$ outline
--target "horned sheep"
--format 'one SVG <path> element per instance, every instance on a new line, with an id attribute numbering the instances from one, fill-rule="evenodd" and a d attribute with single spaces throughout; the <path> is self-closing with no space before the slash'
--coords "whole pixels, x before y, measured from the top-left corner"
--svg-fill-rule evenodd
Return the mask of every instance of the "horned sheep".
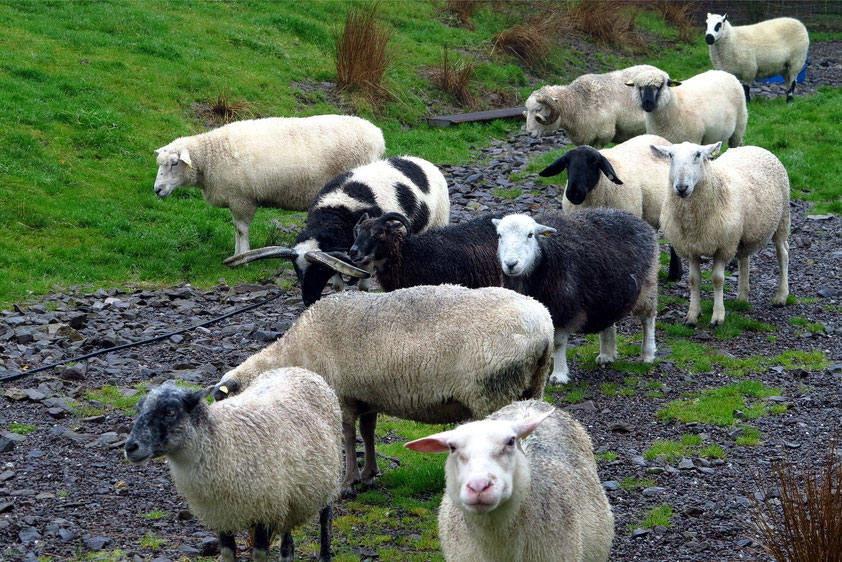
<path id="1" fill-rule="evenodd" d="M 472 562 L 476 560 L 491 562 L 520 560 L 534 562 L 602 562 L 608 559 L 614 534 L 614 521 L 610 506 L 599 480 L 591 442 L 584 428 L 568 414 L 545 402 L 531 400 L 513 403 L 499 410 L 487 418 L 407 443 L 406 447 L 416 451 L 434 453 L 449 453 L 445 466 L 446 488 L 439 512 L 439 534 L 445 557 L 449 562 Z"/>
<path id="2" fill-rule="evenodd" d="M 555 176 L 567 170 L 568 180 L 564 188 L 563 208 L 566 214 L 578 209 L 605 207 L 623 210 L 643 219 L 657 231 L 660 227 L 661 208 L 668 192 L 665 186 L 669 171 L 669 164 L 654 156 L 649 148 L 651 144 L 668 145 L 667 139 L 653 135 L 641 135 L 608 149 L 597 150 L 588 146 L 579 146 L 567 152 L 538 174 L 543 177 Z M 671 248 L 668 280 L 679 280 L 682 275 L 681 260 Z"/>
<path id="3" fill-rule="evenodd" d="M 178 186 L 199 186 L 206 202 L 212 206 L 230 209 L 236 231 L 235 255 L 249 250 L 249 229 L 258 207 L 275 207 L 297 211 L 306 210 L 325 183 L 338 174 L 381 158 L 386 148 L 382 131 L 364 118 L 341 115 L 320 115 L 303 118 L 267 118 L 235 122 L 201 134 L 179 138 L 156 150 L 158 170 L 154 188 L 157 195 L 164 199 Z"/>
<path id="4" fill-rule="evenodd" d="M 346 461 L 342 492 L 349 495 L 356 481 L 370 482 L 378 473 L 373 444 L 377 412 L 426 423 L 450 423 L 484 416 L 515 400 L 542 397 L 552 351 L 552 321 L 546 308 L 535 300 L 502 288 L 469 289 L 454 285 L 417 286 L 388 293 L 350 292 L 328 296 L 308 309 L 282 338 L 222 376 L 213 395 L 219 399 L 249 385 L 259 372 L 287 365 L 300 365 L 322 375 L 338 396 L 342 410 Z M 356 459 L 356 421 L 358 417 L 365 450 L 365 463 L 361 476 Z"/>
<path id="5" fill-rule="evenodd" d="M 640 65 L 602 74 L 586 74 L 579 77 L 568 85 L 547 85 L 529 95 L 525 105 L 526 129 L 534 137 L 546 136 L 562 128 L 576 145 L 588 144 L 599 148 L 611 142 L 621 142 L 646 132 L 646 128 L 643 111 L 631 101 L 623 85 L 640 71 L 656 69 L 647 65 Z"/>
<path id="6" fill-rule="evenodd" d="M 741 84 L 732 74 L 716 70 L 707 71 L 681 82 L 671 79 L 666 72 L 656 69 L 639 72 L 627 85 L 633 87 L 632 97 L 635 103 L 645 111 L 646 132 L 663 137 L 673 143 L 688 142 L 707 143 L 728 141 L 730 147 L 741 146 L 747 125 L 748 114 Z"/>
<path id="7" fill-rule="evenodd" d="M 398 213 L 388 213 L 376 218 L 365 217 L 355 228 L 355 239 L 348 256 L 360 267 L 373 267 L 375 276 L 384 292 L 412 286 L 451 283 L 473 288 L 501 285 L 501 273 L 496 257 L 497 243 L 496 229 L 491 220 L 502 215 L 487 215 L 478 217 L 465 222 L 432 229 L 420 234 L 411 234 L 411 224 L 406 217 Z"/>
<path id="8" fill-rule="evenodd" d="M 809 37 L 806 27 L 797 19 L 783 17 L 764 21 L 752 25 L 732 26 L 725 15 L 707 13 L 705 42 L 709 45 L 709 53 L 713 68 L 734 74 L 742 83 L 746 101 L 750 100 L 749 86 L 755 79 L 783 75 L 787 102 L 792 101 L 796 85 L 796 78 L 806 62 L 809 45 Z"/>
<path id="9" fill-rule="evenodd" d="M 601 366 L 617 359 L 616 332 L 615 323 L 631 312 L 643 323 L 642 361 L 653 362 L 656 349 L 654 333 L 657 301 L 658 246 L 654 230 L 642 220 L 628 213 L 612 209 L 596 208 L 565 215 L 554 213 L 533 218 L 522 214 L 509 215 L 499 220 L 494 220 L 499 235 L 498 254 L 503 273 L 503 286 L 534 297 L 547 306 L 552 316 L 555 330 L 554 368 L 549 380 L 553 383 L 566 383 L 569 379 L 566 351 L 568 335 L 575 332 L 600 334 L 600 353 L 595 361 Z"/>
<path id="10" fill-rule="evenodd" d="M 713 257 L 712 276 L 714 299 L 711 327 L 724 322 L 725 312 L 723 300 L 724 268 L 731 259 L 737 258 L 739 275 L 737 299 L 749 300 L 749 257 L 767 245 L 770 238 L 774 240 L 779 266 L 778 288 L 773 300 L 774 305 L 784 306 L 788 295 L 788 238 L 790 226 L 790 186 L 786 169 L 772 153 L 760 147 L 749 146 L 730 149 L 714 161 L 714 156 L 721 147 L 721 142 L 705 146 L 689 143 L 679 145 L 650 147 L 657 156 L 670 159 L 669 186 L 672 192 L 663 206 L 662 221 L 665 238 L 681 256 L 689 260 L 690 303 L 685 323 L 695 327 L 700 311 L 700 256 Z"/>
<path id="11" fill-rule="evenodd" d="M 330 540 L 331 504 L 339 490 L 342 467 L 341 438 L 341 412 L 335 395 L 320 376 L 301 368 L 287 368 L 261 373 L 247 390 L 232 399 L 209 405 L 204 399 L 214 387 L 196 391 L 178 387 L 170 381 L 150 392 L 138 405 L 138 415 L 125 445 L 125 456 L 130 462 L 139 463 L 160 455 L 166 456 L 174 484 L 189 505 L 191 513 L 206 525 L 217 532 L 223 560 L 233 562 L 236 554 L 235 533 L 245 529 L 254 528 L 254 560 L 266 560 L 273 533 L 283 534 L 281 549 L 282 560 L 294 560 L 294 546 L 290 530 L 319 513 L 321 532 L 320 561 L 331 560 Z"/>
<path id="12" fill-rule="evenodd" d="M 408 218 L 412 233 L 422 232 L 431 227 L 444 225 L 449 222 L 450 203 L 446 180 L 440 170 L 430 162 L 416 157 L 402 156 L 378 161 L 352 170 L 335 178 L 322 188 L 309 210 L 306 227 L 299 235 L 293 248 L 270 246 L 229 258 L 225 263 L 232 266 L 260 259 L 279 258 L 292 259 L 302 290 L 303 302 L 308 306 L 318 300 L 331 277 L 335 275 L 334 286 L 338 291 L 342 286 L 339 272 L 358 277 L 368 277 L 367 273 L 345 265 L 341 261 L 350 261 L 346 254 L 354 240 L 354 228 L 364 214 L 375 216 L 390 212 L 398 212 Z"/>

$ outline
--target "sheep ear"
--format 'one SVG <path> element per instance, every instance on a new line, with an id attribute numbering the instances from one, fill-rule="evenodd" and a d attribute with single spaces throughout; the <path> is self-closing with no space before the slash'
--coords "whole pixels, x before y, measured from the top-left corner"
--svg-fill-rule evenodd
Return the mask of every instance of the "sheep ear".
<path id="1" fill-rule="evenodd" d="M 726 21 L 728 17 L 728 13 L 724 14 L 722 18 L 722 22 Z"/>
<path id="2" fill-rule="evenodd" d="M 681 82 L 673 79 L 669 79 L 667 83 L 668 86 L 673 87 L 680 86 L 681 84 Z"/>
<path id="3" fill-rule="evenodd" d="M 601 157 L 600 165 L 600 169 L 607 178 L 615 184 L 621 185 L 624 183 L 617 177 L 616 173 L 610 163 L 605 157 Z"/>
<path id="4" fill-rule="evenodd" d="M 501 219 L 494 218 L 490 220 L 495 227 L 499 226 Z"/>
<path id="5" fill-rule="evenodd" d="M 525 437 L 534 431 L 541 422 L 542 422 L 555 412 L 555 408 L 545 413 L 529 417 L 512 423 L 512 429 L 518 438 Z"/>
<path id="6" fill-rule="evenodd" d="M 552 233 L 556 233 L 558 231 L 554 228 L 539 224 L 537 224 L 534 231 L 536 235 L 548 236 Z"/>
<path id="7" fill-rule="evenodd" d="M 632 87 L 635 85 L 633 80 L 630 80 L 626 82 L 625 85 Z"/>
<path id="8" fill-rule="evenodd" d="M 155 149 L 154 153 L 159 154 L 163 152 L 165 147 L 160 147 L 162 148 Z"/>
<path id="9" fill-rule="evenodd" d="M 523 117 L 527 117 L 527 111 L 522 111 L 522 115 Z"/>
<path id="10" fill-rule="evenodd" d="M 650 144 L 650 148 L 655 157 L 662 158 L 671 158 L 671 152 L 669 148 L 661 146 L 651 145 Z"/>
<path id="11" fill-rule="evenodd" d="M 192 161 L 191 161 L 188 149 L 184 148 L 185 149 L 182 149 L 179 155 L 179 160 L 183 161 L 188 167 L 193 168 Z"/>
<path id="12" fill-rule="evenodd" d="M 556 160 L 539 173 L 539 176 L 543 177 L 547 177 L 554 176 L 559 174 L 567 168 L 570 159 L 568 151 L 561 157 Z"/>
<path id="13" fill-rule="evenodd" d="M 706 159 L 711 159 L 718 153 L 722 143 L 721 141 L 714 144 L 707 145 L 702 148 L 702 152 Z"/>
<path id="14" fill-rule="evenodd" d="M 423 438 L 412 441 L 404 444 L 406 448 L 419 452 L 432 453 L 445 453 L 450 451 L 449 439 L 452 433 L 448 431 L 439 433 Z"/>
<path id="15" fill-rule="evenodd" d="M 181 400 L 186 412 L 190 413 L 197 407 L 214 388 L 213 386 L 185 394 Z"/>

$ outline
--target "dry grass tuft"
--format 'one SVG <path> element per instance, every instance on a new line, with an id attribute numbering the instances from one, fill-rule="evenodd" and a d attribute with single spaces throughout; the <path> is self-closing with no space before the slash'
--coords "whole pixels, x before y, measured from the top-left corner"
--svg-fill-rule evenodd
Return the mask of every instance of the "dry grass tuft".
<path id="1" fill-rule="evenodd" d="M 783 460 L 774 467 L 772 477 L 780 493 L 780 505 L 766 497 L 762 501 L 751 496 L 753 518 L 764 542 L 760 546 L 777 562 L 842 562 L 842 461 L 837 455 L 838 439 L 834 438 L 830 442 L 824 463 L 816 469 L 800 467 Z"/>
<path id="2" fill-rule="evenodd" d="M 528 23 L 524 25 L 517 24 L 499 33 L 495 38 L 493 52 L 515 55 L 531 66 L 539 66 L 548 54 L 552 44 L 548 36 L 546 25 Z"/>
<path id="3" fill-rule="evenodd" d="M 250 102 L 243 101 L 231 102 L 230 92 L 226 91 L 220 91 L 217 95 L 216 100 L 209 100 L 195 103 L 192 107 L 200 118 L 205 121 L 205 125 L 211 128 L 227 124 L 231 122 L 254 117 L 255 113 L 255 105 Z"/>
<path id="4" fill-rule="evenodd" d="M 389 93 L 382 81 L 391 61 L 388 48 L 393 32 L 386 29 L 374 19 L 380 4 L 352 7 L 347 13 L 344 30 L 334 33 L 336 52 L 337 86 L 342 90 L 355 90 L 363 93 L 373 100 L 389 97 Z"/>
<path id="5" fill-rule="evenodd" d="M 693 43 L 693 35 L 697 31 L 691 19 L 695 10 L 696 1 L 674 0 L 655 0 L 652 4 L 652 8 L 661 15 L 664 19 L 675 27 L 679 41 L 689 44 Z"/>
<path id="6" fill-rule="evenodd" d="M 478 106 L 478 100 L 472 93 L 469 88 L 472 76 L 476 66 L 475 62 L 462 60 L 455 63 L 450 62 L 447 48 L 442 48 L 442 62 L 441 66 L 434 68 L 432 76 L 432 82 L 443 90 L 455 96 L 461 105 L 474 109 Z"/>
<path id="7" fill-rule="evenodd" d="M 636 12 L 630 8 L 630 2 L 621 0 L 584 0 L 580 2 L 568 0 L 564 14 L 563 22 L 569 28 L 585 35 L 595 42 L 605 45 L 610 44 L 633 51 L 640 50 L 644 45 L 644 41 L 635 28 Z"/>
<path id="8" fill-rule="evenodd" d="M 474 25 L 470 18 L 474 13 L 484 2 L 484 0 L 445 0 L 445 7 L 447 11 L 455 15 L 455 16 L 460 22 L 463 25 L 469 29 L 474 29 Z"/>

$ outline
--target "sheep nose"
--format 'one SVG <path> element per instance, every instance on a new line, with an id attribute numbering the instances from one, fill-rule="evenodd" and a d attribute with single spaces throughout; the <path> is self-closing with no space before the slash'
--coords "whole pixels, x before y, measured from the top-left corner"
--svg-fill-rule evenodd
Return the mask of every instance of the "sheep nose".
<path id="1" fill-rule="evenodd" d="M 513 270 L 518 264 L 518 260 L 508 260 L 504 263 L 509 271 Z"/>
<path id="2" fill-rule="evenodd" d="M 493 484 L 489 478 L 476 478 L 469 481 L 466 485 L 467 489 L 474 494 L 479 495 L 490 488 Z"/>
<path id="3" fill-rule="evenodd" d="M 352 246 L 349 250 L 348 254 L 352 261 L 356 261 L 361 257 L 358 249 L 356 246 Z"/>
<path id="4" fill-rule="evenodd" d="M 705 39 L 705 40 L 708 45 L 712 45 L 714 42 L 714 38 L 712 34 L 706 34 Z"/>
<path id="5" fill-rule="evenodd" d="M 126 454 L 127 453 L 132 453 L 136 451 L 139 447 L 138 443 L 135 441 L 131 439 L 130 439 L 126 442 L 125 447 Z"/>
<path id="6" fill-rule="evenodd" d="M 677 184 L 675 187 L 676 193 L 681 197 L 686 197 L 688 194 L 688 190 L 689 186 L 685 184 Z"/>

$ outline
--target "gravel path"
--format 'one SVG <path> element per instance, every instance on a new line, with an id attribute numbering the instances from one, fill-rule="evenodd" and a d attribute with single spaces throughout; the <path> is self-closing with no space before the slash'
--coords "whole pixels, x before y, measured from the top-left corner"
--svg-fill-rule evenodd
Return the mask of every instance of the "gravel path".
<path id="1" fill-rule="evenodd" d="M 274 285 L 244 285 L 203 291 L 187 286 L 124 293 L 116 290 L 50 295 L 0 314 L 0 376 L 182 328 L 280 293 L 273 303 L 155 344 L 103 355 L 70 367 L 28 376 L 4 385 L 0 413 L 0 560 L 34 560 L 43 554 L 63 560 L 90 552 L 120 548 L 130 561 L 148 558 L 150 550 L 140 546 L 139 538 L 148 532 L 166 538 L 166 546 L 155 553 L 161 561 L 214 552 L 215 538 L 193 519 L 175 492 L 162 462 L 135 467 L 123 462 L 121 450 L 132 420 L 120 412 L 79 418 L 71 414 L 73 406 L 91 404 L 84 392 L 110 384 L 129 397 L 136 383 L 177 378 L 203 385 L 217 381 L 221 374 L 284 333 L 303 309 L 296 287 L 284 293 Z M 670 341 L 660 329 L 657 336 L 662 363 L 635 382 L 613 369 L 583 370 L 576 360 L 571 363 L 571 380 L 588 383 L 584 400 L 568 409 L 589 428 L 597 452 L 616 452 L 617 459 L 599 465 L 616 516 L 617 531 L 612 560 L 764 560 L 749 522 L 748 495 L 776 493 L 763 478 L 773 460 L 788 457 L 810 464 L 823 457 L 828 438 L 842 419 L 839 397 L 842 380 L 842 244 L 842 221 L 837 217 L 808 217 L 805 203 L 792 202 L 790 288 L 801 302 L 779 310 L 767 305 L 775 289 L 776 263 L 771 245 L 752 260 L 752 310 L 743 314 L 776 327 L 774 333 L 746 332 L 733 339 L 719 340 L 705 328 L 686 339 L 712 347 L 729 357 L 773 357 L 788 350 L 822 351 L 831 365 L 819 370 L 773 366 L 747 377 L 783 389 L 771 403 L 788 405 L 785 414 L 752 420 L 764 441 L 755 447 L 737 446 L 733 429 L 704 424 L 674 424 L 655 419 L 656 410 L 690 392 L 735 381 L 715 368 L 693 376 L 670 361 Z M 563 136 L 536 140 L 519 133 L 480 152 L 474 165 L 442 166 L 451 187 L 455 222 L 489 211 L 536 212 L 559 207 L 559 190 L 535 186 L 534 175 L 512 185 L 507 174 L 524 169 L 528 156 L 565 145 Z M 657 439 L 678 439 L 688 433 L 721 446 L 727 455 L 721 460 L 708 460 L 692 453 L 674 462 L 644 460 L 642 454 Z M 842 86 L 842 42 L 812 44 L 807 79 L 799 95 L 823 85 Z M 671 526 L 633 535 L 629 532 L 646 508 L 667 503 L 675 510 Z M 659 315 L 659 322 L 680 322 L 686 305 L 669 303 Z M 662 291 L 667 297 L 687 297 L 686 281 Z M 824 327 L 816 333 L 789 323 L 794 316 Z M 496 189 L 522 188 L 523 194 L 513 199 L 499 198 Z M 628 321 L 620 326 L 621 335 L 636 336 L 639 327 Z M 630 389 L 613 397 L 600 391 L 604 384 Z M 7 430 L 12 423 L 38 428 L 25 435 Z M 735 297 L 736 281 L 726 280 L 726 301 Z M 782 96 L 782 89 L 759 87 L 759 95 Z M 660 395 L 647 395 L 649 381 L 661 382 Z M 158 508 L 170 516 L 160 519 L 142 517 Z M 642 487 L 619 486 L 633 478 L 646 482 Z M 558 392 L 555 403 L 567 406 L 565 392 Z M 580 337 L 570 340 L 574 348 L 585 341 Z"/>

